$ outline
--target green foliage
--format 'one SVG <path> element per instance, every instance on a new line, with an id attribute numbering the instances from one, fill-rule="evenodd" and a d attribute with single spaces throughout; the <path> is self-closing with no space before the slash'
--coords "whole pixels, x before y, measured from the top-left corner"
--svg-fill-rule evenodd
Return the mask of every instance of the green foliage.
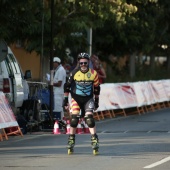
<path id="1" fill-rule="evenodd" d="M 129 72 L 127 67 L 125 67 L 121 70 L 118 70 L 112 67 L 112 65 L 108 65 L 107 70 L 107 76 L 106 83 L 115 83 L 132 82 L 145 81 L 154 80 L 169 79 L 170 77 L 170 73 L 169 73 L 164 65 L 156 66 L 153 72 L 150 67 L 150 65 L 138 64 L 137 64 L 136 69 L 136 73 L 137 73 L 135 77 L 133 78 L 130 77 Z"/>
<path id="2" fill-rule="evenodd" d="M 128 5 L 128 4 L 119 0 L 117 1 L 98 0 L 97 2 L 94 0 L 87 1 L 85 0 L 77 1 L 71 0 L 66 1 L 54 1 L 54 45 L 58 50 L 58 52 L 63 51 L 66 47 L 70 47 L 76 50 L 83 48 L 87 49 L 87 33 L 84 34 L 89 27 L 96 28 L 103 28 L 105 22 L 111 18 L 120 23 L 124 23 L 125 19 L 125 15 L 133 13 L 135 9 L 132 4 Z M 40 47 L 42 43 L 42 37 L 44 42 L 44 51 L 47 56 L 49 54 L 49 50 L 51 27 L 51 6 L 50 1 L 37 0 L 37 1 L 32 0 L 24 2 L 20 0 L 15 1 L 10 0 L 8 1 L 1 1 L 0 6 L 2 10 L 1 11 L 0 21 L 2 26 L 0 29 L 0 33 L 1 37 L 5 39 L 8 43 L 12 43 L 19 39 L 25 42 L 25 47 L 29 52 L 35 50 L 39 53 L 41 52 Z M 70 34 L 78 33 L 83 33 L 81 37 L 74 37 Z M 6 11 L 10 11 L 7 14 Z"/>
<path id="3" fill-rule="evenodd" d="M 11 1 L 13 0 L 2 0 L 0 3 L 0 38 L 3 38 L 9 44 L 21 40 L 23 43 L 25 49 L 30 52 L 34 50 L 40 54 L 43 48 L 45 57 L 50 55 L 51 39 L 51 27 L 53 22 L 53 44 L 55 49 L 54 54 L 55 55 L 65 56 L 65 48 L 69 47 L 74 53 L 76 53 L 82 50 L 86 52 L 88 48 L 87 35 L 87 28 L 93 28 L 93 40 L 92 45 L 93 49 L 92 53 L 99 53 L 103 60 L 108 61 L 108 56 L 112 54 L 119 56 L 126 54 L 140 53 L 156 55 L 165 54 L 165 52 L 169 55 L 170 37 L 170 1 L 168 0 L 161 1 L 155 0 L 85 0 L 54 0 L 54 18 L 52 23 L 51 18 L 51 0 L 31 0 L 27 1 L 19 0 Z M 160 48 L 163 44 L 167 45 L 168 49 L 164 51 Z"/>

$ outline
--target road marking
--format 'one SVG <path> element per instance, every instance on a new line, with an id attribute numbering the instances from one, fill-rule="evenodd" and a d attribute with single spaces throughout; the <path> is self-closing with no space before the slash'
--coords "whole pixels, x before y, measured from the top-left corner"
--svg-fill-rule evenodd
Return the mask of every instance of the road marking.
<path id="1" fill-rule="evenodd" d="M 170 161 L 170 156 L 168 157 L 163 159 L 150 165 L 144 167 L 144 168 L 149 169 L 155 167 L 164 163 Z"/>

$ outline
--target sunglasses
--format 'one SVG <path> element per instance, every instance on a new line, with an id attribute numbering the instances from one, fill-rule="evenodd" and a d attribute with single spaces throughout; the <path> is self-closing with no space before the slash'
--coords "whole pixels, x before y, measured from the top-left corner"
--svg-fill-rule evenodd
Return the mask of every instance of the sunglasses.
<path id="1" fill-rule="evenodd" d="M 89 63 L 87 62 L 80 62 L 80 65 L 87 65 Z"/>

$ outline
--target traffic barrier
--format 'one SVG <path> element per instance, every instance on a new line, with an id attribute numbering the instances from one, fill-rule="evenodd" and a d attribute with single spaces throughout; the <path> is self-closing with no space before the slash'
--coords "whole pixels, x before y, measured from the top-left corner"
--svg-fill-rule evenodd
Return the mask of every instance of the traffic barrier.
<path id="1" fill-rule="evenodd" d="M 2 129 L 0 129 L 0 139 L 2 142 L 4 137 L 7 141 L 8 139 L 8 137 L 6 133 L 4 128 Z"/>
<path id="2" fill-rule="evenodd" d="M 58 121 L 56 120 L 54 125 L 53 134 L 61 134 L 59 127 Z"/>
<path id="3" fill-rule="evenodd" d="M 70 134 L 70 120 L 69 119 L 65 122 L 67 122 L 66 133 L 66 134 Z"/>
<path id="4" fill-rule="evenodd" d="M 19 135 L 23 136 L 23 135 L 17 121 L 15 116 L 6 97 L 3 92 L 0 92 L 0 102 L 1 100 L 0 105 L 0 127 L 1 133 L 0 140 L 3 141 L 3 138 L 4 136 L 7 141 L 8 139 L 8 135 Z"/>
<path id="5" fill-rule="evenodd" d="M 81 125 L 81 118 L 78 123 L 78 125 L 76 131 L 77 134 L 82 134 L 83 133 L 83 129 Z"/>
<path id="6" fill-rule="evenodd" d="M 86 123 L 85 124 L 84 133 L 90 133 L 89 127 L 88 127 Z"/>
<path id="7" fill-rule="evenodd" d="M 89 134 L 90 133 L 88 125 L 86 124 L 84 120 L 83 119 L 84 127 L 84 132 L 85 134 Z"/>
<path id="8" fill-rule="evenodd" d="M 84 119 L 83 117 L 81 120 L 81 125 L 83 126 L 83 130 L 84 134 L 86 134 L 90 133 L 89 128 Z"/>
<path id="9" fill-rule="evenodd" d="M 7 136 L 12 135 L 19 135 L 23 136 L 23 134 L 19 126 L 14 126 L 16 127 L 11 127 L 5 128 L 5 131 Z"/>

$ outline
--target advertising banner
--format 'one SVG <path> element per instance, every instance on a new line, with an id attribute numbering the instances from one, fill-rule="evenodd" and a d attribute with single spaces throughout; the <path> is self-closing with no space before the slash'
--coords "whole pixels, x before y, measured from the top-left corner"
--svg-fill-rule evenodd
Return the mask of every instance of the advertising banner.
<path id="1" fill-rule="evenodd" d="M 99 111 L 109 110 L 116 109 L 122 109 L 134 107 L 139 107 L 147 105 L 155 104 L 161 102 L 169 101 L 170 99 L 170 80 L 161 80 L 157 81 L 146 81 L 142 82 L 126 83 L 111 83 L 101 84 L 101 89 L 99 101 L 99 108 L 96 110 Z"/>
<path id="2" fill-rule="evenodd" d="M 0 92 L 0 129 L 9 127 L 18 126 L 18 124 L 15 117 L 13 112 L 8 102 L 8 101 L 5 96 L 3 92 Z"/>

